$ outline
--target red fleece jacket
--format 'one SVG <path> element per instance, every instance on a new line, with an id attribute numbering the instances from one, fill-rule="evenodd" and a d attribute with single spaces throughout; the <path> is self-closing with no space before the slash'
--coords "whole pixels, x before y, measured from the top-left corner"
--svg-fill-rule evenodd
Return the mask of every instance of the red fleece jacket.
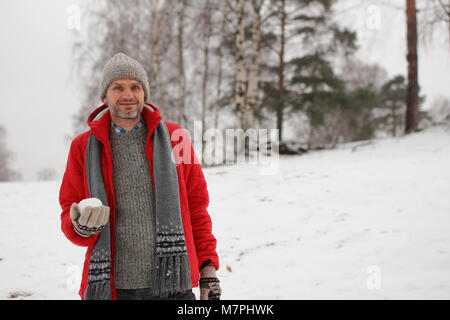
<path id="1" fill-rule="evenodd" d="M 165 122 L 172 140 L 172 146 L 176 163 L 178 178 L 181 213 L 188 256 L 190 264 L 192 287 L 198 286 L 199 274 L 199 264 L 211 259 L 210 265 L 219 268 L 219 262 L 216 250 L 216 240 L 212 233 L 212 222 L 207 210 L 209 199 L 206 182 L 201 167 L 197 159 L 186 131 L 176 124 Z M 109 138 L 109 130 L 111 119 L 109 110 L 105 112 L 100 119 L 94 121 L 95 117 L 108 106 L 102 105 L 89 116 L 88 123 L 91 129 L 77 136 L 72 142 L 60 191 L 59 199 L 62 210 L 61 219 L 63 233 L 73 243 L 79 246 L 86 246 L 87 250 L 83 269 L 81 286 L 79 292 L 82 300 L 87 286 L 87 279 L 90 256 L 98 235 L 85 238 L 78 235 L 73 228 L 70 216 L 70 208 L 73 202 L 78 203 L 82 200 L 89 197 L 87 186 L 85 161 L 87 144 L 91 131 L 103 145 L 101 158 L 102 172 L 110 208 L 111 252 L 112 261 L 111 280 L 112 298 L 116 300 L 116 293 L 114 283 L 115 230 L 115 200 L 113 182 L 113 168 Z M 141 115 L 148 128 L 148 134 L 146 146 L 146 153 L 148 157 L 153 186 L 154 186 L 153 163 L 153 133 L 161 120 L 160 111 L 154 106 L 149 104 L 155 111 L 153 112 L 144 107 Z"/>

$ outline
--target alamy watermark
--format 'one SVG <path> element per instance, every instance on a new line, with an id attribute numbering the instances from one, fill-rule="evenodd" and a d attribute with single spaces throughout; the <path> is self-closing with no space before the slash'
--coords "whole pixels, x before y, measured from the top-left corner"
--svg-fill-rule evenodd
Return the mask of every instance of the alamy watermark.
<path id="1" fill-rule="evenodd" d="M 380 30 L 381 26 L 381 8 L 376 5 L 370 4 L 372 5 L 367 6 L 366 11 L 366 18 L 365 25 L 367 29 L 372 30 Z"/>
<path id="2" fill-rule="evenodd" d="M 66 12 L 68 16 L 67 15 L 66 25 L 68 29 L 73 30 L 80 30 L 81 28 L 81 10 L 80 6 L 76 5 L 71 5 L 67 7 Z"/>
<path id="3" fill-rule="evenodd" d="M 79 286 L 81 282 L 82 275 L 82 271 L 80 267 L 76 265 L 69 265 L 66 269 L 66 274 L 68 275 L 66 279 L 66 288 L 70 290 L 76 290 Z"/>
<path id="4" fill-rule="evenodd" d="M 372 290 L 380 290 L 381 288 L 381 268 L 376 265 L 372 265 L 367 267 L 366 272 L 368 275 L 366 282 L 367 289 Z"/>
<path id="5" fill-rule="evenodd" d="M 221 130 L 212 128 L 208 129 L 203 132 L 201 121 L 195 121 L 193 136 L 188 130 L 182 129 L 177 129 L 172 132 L 171 136 L 171 140 L 177 142 L 173 149 L 172 159 L 176 165 L 193 163 L 210 165 L 219 164 L 246 164 L 258 166 L 262 175 L 272 175 L 278 173 L 279 163 L 279 129 L 260 129 L 250 128 L 245 131 L 241 129 L 229 129 Z M 192 151 L 190 141 L 193 141 L 193 150 Z"/>

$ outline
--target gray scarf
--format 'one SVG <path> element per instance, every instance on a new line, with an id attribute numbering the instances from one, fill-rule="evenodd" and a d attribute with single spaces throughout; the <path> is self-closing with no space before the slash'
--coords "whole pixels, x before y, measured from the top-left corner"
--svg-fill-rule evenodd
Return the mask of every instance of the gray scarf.
<path id="1" fill-rule="evenodd" d="M 153 165 L 155 192 L 156 226 L 156 244 L 155 269 L 152 273 L 152 287 L 153 295 L 164 298 L 173 293 L 186 291 L 191 289 L 190 270 L 183 229 L 179 199 L 178 178 L 175 164 L 172 159 L 172 148 L 170 136 L 167 127 L 161 120 L 154 133 L 153 142 Z M 85 300 L 107 300 L 112 298 L 110 280 L 111 264 L 110 228 L 109 222 L 104 228 L 93 248 L 90 258 L 88 276 L 88 286 L 85 293 Z M 86 171 L 88 188 L 90 197 L 99 198 L 104 205 L 108 205 L 101 167 L 101 144 L 91 132 L 87 146 L 86 159 Z"/>

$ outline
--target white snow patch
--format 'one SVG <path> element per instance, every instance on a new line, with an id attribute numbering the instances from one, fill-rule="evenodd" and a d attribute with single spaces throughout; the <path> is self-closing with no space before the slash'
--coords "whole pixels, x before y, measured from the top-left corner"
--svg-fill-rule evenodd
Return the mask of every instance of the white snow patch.
<path id="1" fill-rule="evenodd" d="M 273 175 L 261 175 L 258 166 L 245 164 L 204 169 L 210 195 L 209 212 L 213 221 L 213 232 L 217 238 L 221 267 L 218 273 L 223 291 L 222 299 L 450 299 L 450 201 L 448 195 L 450 188 L 450 132 L 444 127 L 435 127 L 400 138 L 378 139 L 369 144 L 354 143 L 342 145 L 334 150 L 325 150 L 297 156 L 281 156 L 277 173 Z M 85 248 L 76 247 L 65 238 L 60 229 L 60 209 L 58 201 L 60 181 L 50 182 L 0 183 L 0 299 L 79 299 L 78 291 Z"/>

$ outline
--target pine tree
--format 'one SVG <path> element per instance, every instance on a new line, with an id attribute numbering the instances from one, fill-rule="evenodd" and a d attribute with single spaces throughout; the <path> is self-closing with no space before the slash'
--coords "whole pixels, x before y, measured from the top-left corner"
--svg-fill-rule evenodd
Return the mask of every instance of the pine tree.
<path id="1" fill-rule="evenodd" d="M 355 48 L 356 34 L 345 29 L 341 29 L 335 24 L 330 21 L 333 13 L 331 7 L 334 1 L 330 0 L 309 0 L 297 1 L 280 0 L 272 2 L 276 13 L 273 19 L 280 30 L 262 38 L 270 42 L 277 56 L 277 63 L 269 62 L 262 68 L 277 77 L 276 81 L 269 78 L 262 83 L 264 90 L 264 102 L 275 114 L 280 141 L 283 141 L 283 124 L 286 114 L 292 111 L 305 111 L 303 102 L 313 99 L 310 91 L 320 90 L 319 82 L 336 81 L 330 62 L 326 62 L 327 56 L 334 56 L 340 51 L 349 52 Z M 314 99 L 318 107 L 308 109 L 307 114 L 311 123 L 311 130 L 322 121 L 324 109 L 319 107 L 319 103 L 324 105 L 325 100 L 329 101 L 329 97 L 325 98 L 324 92 L 317 92 Z M 296 39 L 297 53 L 294 57 L 287 57 L 286 52 L 293 47 L 292 39 Z M 311 75 L 309 80 L 304 72 L 326 72 L 322 75 Z M 306 83 L 309 81 L 317 81 L 316 85 Z M 328 69 L 324 68 L 327 63 Z M 310 139 L 314 135 L 310 134 Z M 305 94 L 303 98 L 299 97 Z"/>
<path id="2" fill-rule="evenodd" d="M 396 137 L 399 131 L 399 128 L 403 128 L 405 124 L 404 119 L 401 115 L 403 115 L 405 111 L 405 102 L 406 90 L 405 79 L 403 76 L 399 75 L 390 80 L 382 87 L 380 95 L 381 95 L 381 108 L 387 110 L 386 115 L 377 119 L 377 122 L 383 123 L 391 128 L 391 133 L 393 137 Z"/>
<path id="3" fill-rule="evenodd" d="M 314 135 L 313 133 L 314 129 L 325 124 L 325 118 L 327 114 L 333 113 L 339 121 L 342 114 L 342 110 L 345 106 L 341 92 L 344 90 L 344 82 L 336 76 L 330 63 L 319 53 L 314 54 L 294 59 L 291 62 L 295 67 L 294 75 L 291 80 L 292 84 L 298 87 L 299 95 L 295 95 L 292 104 L 295 110 L 301 110 L 306 114 L 309 120 L 309 129 L 308 148 L 312 148 Z"/>

